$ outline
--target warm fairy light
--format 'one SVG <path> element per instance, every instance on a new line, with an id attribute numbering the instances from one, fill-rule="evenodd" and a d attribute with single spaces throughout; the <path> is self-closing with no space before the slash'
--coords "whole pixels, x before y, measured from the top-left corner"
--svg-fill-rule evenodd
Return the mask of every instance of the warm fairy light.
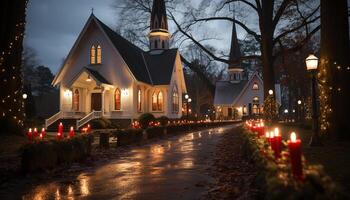
<path id="1" fill-rule="evenodd" d="M 270 138 L 274 138 L 274 131 L 271 131 L 269 135 L 270 135 Z"/>
<path id="2" fill-rule="evenodd" d="M 274 130 L 274 136 L 279 136 L 279 128 L 276 127 Z"/>
<path id="3" fill-rule="evenodd" d="M 268 132 L 265 133 L 266 138 L 269 138 L 270 137 L 270 133 Z"/>
<path id="4" fill-rule="evenodd" d="M 296 133 L 294 132 L 292 132 L 290 136 L 291 142 L 294 143 L 296 142 Z"/>

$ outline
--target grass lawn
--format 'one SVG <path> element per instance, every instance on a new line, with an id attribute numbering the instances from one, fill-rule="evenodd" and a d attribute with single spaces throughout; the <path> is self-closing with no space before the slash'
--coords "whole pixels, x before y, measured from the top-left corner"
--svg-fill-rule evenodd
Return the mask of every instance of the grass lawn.
<path id="1" fill-rule="evenodd" d="M 281 125 L 282 129 L 282 134 L 284 139 L 288 139 L 289 133 L 293 131 L 297 133 L 300 138 L 302 142 L 303 153 L 307 161 L 311 164 L 322 164 L 327 174 L 334 178 L 332 179 L 342 185 L 346 191 L 350 191 L 350 141 L 337 141 L 329 139 L 323 139 L 324 146 L 320 147 L 309 147 L 308 144 L 312 135 L 312 131 L 310 130 L 299 128 L 296 126 L 291 126 Z"/>

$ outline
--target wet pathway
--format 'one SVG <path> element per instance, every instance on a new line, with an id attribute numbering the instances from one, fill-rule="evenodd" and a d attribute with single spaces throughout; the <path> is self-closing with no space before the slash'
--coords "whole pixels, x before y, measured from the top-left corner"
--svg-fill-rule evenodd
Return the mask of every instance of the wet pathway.
<path id="1" fill-rule="evenodd" d="M 164 199 L 168 200 L 173 199 L 200 199 L 202 195 L 207 192 L 207 186 L 213 181 L 209 174 L 209 168 L 212 163 L 216 145 L 222 134 L 227 131 L 233 128 L 233 125 L 194 132 L 157 141 L 141 146 L 134 146 L 128 151 L 122 153 L 115 159 L 113 159 L 108 162 L 83 171 L 76 176 L 72 177 L 68 176 L 59 179 L 49 180 L 45 183 L 37 184 L 33 184 L 28 191 L 23 191 L 22 199 L 35 199 L 39 200 L 46 199 L 134 199 Z"/>

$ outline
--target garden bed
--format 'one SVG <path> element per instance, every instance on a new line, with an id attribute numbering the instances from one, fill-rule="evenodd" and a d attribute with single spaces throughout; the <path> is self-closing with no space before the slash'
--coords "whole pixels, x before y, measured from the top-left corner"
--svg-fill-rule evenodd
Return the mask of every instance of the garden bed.
<path id="1" fill-rule="evenodd" d="M 275 159 L 274 155 L 268 143 L 264 137 L 259 137 L 254 133 L 243 128 L 240 128 L 239 132 L 243 140 L 243 150 L 244 156 L 256 165 L 259 169 L 259 173 L 256 180 L 258 185 L 261 186 L 265 199 L 346 199 L 345 195 L 333 181 L 330 177 L 325 174 L 321 165 L 308 165 L 304 158 L 303 165 L 303 180 L 299 180 L 294 178 L 290 169 L 288 152 L 282 151 L 282 159 Z"/>

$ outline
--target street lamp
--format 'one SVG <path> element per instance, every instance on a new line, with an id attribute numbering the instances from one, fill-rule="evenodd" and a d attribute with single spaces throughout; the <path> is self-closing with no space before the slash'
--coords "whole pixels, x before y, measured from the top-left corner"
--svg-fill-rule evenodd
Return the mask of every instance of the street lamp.
<path id="1" fill-rule="evenodd" d="M 190 96 L 186 94 L 185 97 L 186 101 L 187 99 L 186 106 L 186 113 L 187 117 L 186 115 L 187 120 L 189 120 L 189 103 L 191 103 L 192 99 L 188 97 Z"/>
<path id="2" fill-rule="evenodd" d="M 318 58 L 312 54 L 310 54 L 306 59 L 306 65 L 307 71 L 309 71 L 311 73 L 312 77 L 312 108 L 313 130 L 313 134 L 310 141 L 309 145 L 312 146 L 321 146 L 322 144 L 320 139 L 319 130 L 319 121 L 318 119 L 319 117 L 317 105 L 317 96 L 316 92 L 317 82 L 316 78 L 318 63 Z"/>
<path id="3" fill-rule="evenodd" d="M 273 95 L 274 91 L 273 93 L 273 90 L 269 89 L 271 90 L 268 91 L 269 95 Z"/>

